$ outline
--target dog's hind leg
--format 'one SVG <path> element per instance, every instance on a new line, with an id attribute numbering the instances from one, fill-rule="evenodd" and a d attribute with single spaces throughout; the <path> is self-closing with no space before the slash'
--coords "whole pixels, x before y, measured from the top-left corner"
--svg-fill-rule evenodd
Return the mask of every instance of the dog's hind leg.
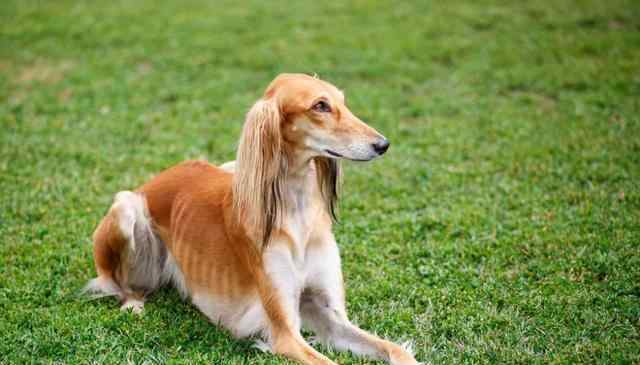
<path id="1" fill-rule="evenodd" d="M 98 296 L 115 295 L 122 301 L 122 310 L 132 309 L 136 313 L 141 313 L 145 297 L 164 283 L 163 272 L 167 257 L 167 251 L 164 244 L 153 230 L 151 219 L 147 210 L 145 199 L 142 194 L 128 191 L 124 191 L 117 194 L 111 208 L 94 233 L 94 256 L 98 277 L 94 279 L 87 285 L 86 290 Z"/>

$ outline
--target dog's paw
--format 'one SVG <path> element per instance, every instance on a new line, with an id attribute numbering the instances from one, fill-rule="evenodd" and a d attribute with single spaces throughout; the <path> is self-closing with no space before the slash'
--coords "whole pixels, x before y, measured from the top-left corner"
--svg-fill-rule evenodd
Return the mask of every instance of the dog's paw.
<path id="1" fill-rule="evenodd" d="M 130 311 L 135 314 L 139 315 L 142 314 L 144 306 L 144 302 L 136 299 L 132 299 L 128 298 L 130 299 L 126 299 L 120 309 L 123 311 Z"/>
<path id="2" fill-rule="evenodd" d="M 320 337 L 316 336 L 312 336 L 308 338 L 307 342 L 312 346 L 320 345 L 324 345 L 324 343 Z"/>
<path id="3" fill-rule="evenodd" d="M 389 352 L 390 363 L 393 365 L 423 365 L 414 358 L 413 343 L 412 341 L 405 341 L 401 346 L 394 345 Z"/>
<path id="4" fill-rule="evenodd" d="M 255 340 L 255 341 L 252 347 L 253 347 L 261 351 L 262 352 L 269 353 L 273 353 L 271 346 L 267 343 L 265 341 L 261 340 L 257 339 L 259 340 Z"/>
<path id="5" fill-rule="evenodd" d="M 414 342 L 410 340 L 408 341 L 406 341 L 399 346 L 405 351 L 412 355 L 415 355 L 414 348 L 413 350 L 414 344 Z"/>

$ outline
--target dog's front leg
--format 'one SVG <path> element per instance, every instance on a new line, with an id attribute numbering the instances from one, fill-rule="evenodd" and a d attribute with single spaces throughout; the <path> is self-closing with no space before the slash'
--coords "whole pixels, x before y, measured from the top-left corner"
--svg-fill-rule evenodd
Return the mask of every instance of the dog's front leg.
<path id="1" fill-rule="evenodd" d="M 343 283 L 338 247 L 332 235 L 323 242 L 314 246 L 308 253 L 310 270 L 308 276 L 308 281 L 303 292 L 300 306 L 303 322 L 314 331 L 319 341 L 340 351 L 350 351 L 354 354 L 384 360 L 394 365 L 415 365 L 419 364 L 411 353 L 410 349 L 377 337 L 359 328 L 350 322 L 346 313 Z"/>
<path id="2" fill-rule="evenodd" d="M 299 307 L 302 284 L 300 276 L 295 267 L 289 245 L 284 242 L 271 242 L 263 254 L 264 277 L 261 281 L 260 296 L 270 323 L 270 345 L 273 352 L 287 357 L 307 365 L 336 365 L 335 363 L 318 352 L 309 345 L 300 334 L 300 320 Z"/>

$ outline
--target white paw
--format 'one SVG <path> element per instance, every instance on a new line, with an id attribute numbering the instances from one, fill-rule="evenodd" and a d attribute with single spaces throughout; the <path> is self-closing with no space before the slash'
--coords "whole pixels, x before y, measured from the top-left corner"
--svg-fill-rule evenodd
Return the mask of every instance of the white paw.
<path id="1" fill-rule="evenodd" d="M 135 314 L 141 314 L 143 310 L 144 304 L 144 302 L 140 300 L 134 299 L 126 299 L 120 309 L 123 311 L 129 311 L 129 310 Z"/>
<path id="2" fill-rule="evenodd" d="M 400 345 L 402 349 L 411 354 L 411 355 L 415 355 L 413 348 L 414 346 L 414 342 L 411 340 L 407 341 L 406 341 Z"/>
<path id="3" fill-rule="evenodd" d="M 317 336 L 312 336 L 310 337 L 309 338 L 307 342 L 311 345 L 314 346 L 323 343 L 319 337 Z"/>
<path id="4" fill-rule="evenodd" d="M 271 346 L 267 343 L 259 339 L 254 342 L 253 347 L 256 348 L 261 351 L 267 353 L 272 353 L 272 351 Z"/>

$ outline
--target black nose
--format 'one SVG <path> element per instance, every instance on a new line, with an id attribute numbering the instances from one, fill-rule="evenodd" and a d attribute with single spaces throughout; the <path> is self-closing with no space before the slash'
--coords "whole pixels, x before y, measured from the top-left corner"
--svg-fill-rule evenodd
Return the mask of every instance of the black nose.
<path id="1" fill-rule="evenodd" d="M 385 153 L 388 149 L 390 145 L 389 141 L 386 139 L 381 139 L 383 140 L 377 142 L 372 145 L 375 152 L 379 155 L 381 155 Z"/>

